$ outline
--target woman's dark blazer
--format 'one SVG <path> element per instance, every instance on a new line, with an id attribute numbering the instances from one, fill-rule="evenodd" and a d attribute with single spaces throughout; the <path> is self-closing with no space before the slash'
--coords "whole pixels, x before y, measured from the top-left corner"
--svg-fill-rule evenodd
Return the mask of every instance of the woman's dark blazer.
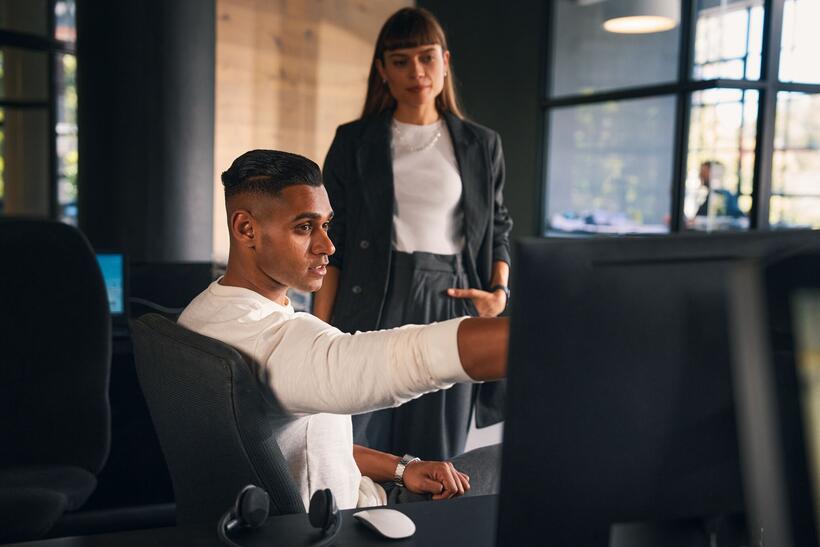
<path id="1" fill-rule="evenodd" d="M 389 282 L 393 232 L 394 190 L 391 151 L 391 131 L 392 111 L 386 110 L 339 127 L 324 164 L 324 180 L 334 213 L 329 232 L 337 251 L 330 258 L 330 264 L 341 269 L 332 322 L 341 331 L 372 330 L 378 328 Z M 499 260 L 510 262 L 509 235 L 513 224 L 502 198 L 505 174 L 500 136 L 492 130 L 447 113 L 444 117 L 451 137 L 463 185 L 462 201 L 465 233 L 465 267 L 471 287 L 485 289 L 489 287 L 493 262 Z M 501 416 L 485 404 L 475 417 L 480 425 L 497 422 Z M 493 389 L 488 385 L 479 396 L 483 402 L 492 403 L 487 399 Z"/>

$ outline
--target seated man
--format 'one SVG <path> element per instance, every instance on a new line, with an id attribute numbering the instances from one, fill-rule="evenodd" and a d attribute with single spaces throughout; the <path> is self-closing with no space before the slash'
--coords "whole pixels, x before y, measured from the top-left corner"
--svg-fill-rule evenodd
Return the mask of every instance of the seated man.
<path id="1" fill-rule="evenodd" d="M 699 217 L 725 217 L 738 218 L 745 215 L 739 207 L 737 196 L 728 190 L 721 187 L 724 171 L 723 163 L 709 160 L 702 163 L 699 170 L 699 179 L 704 192 L 704 197 L 695 215 Z"/>
<path id="2" fill-rule="evenodd" d="M 333 215 L 317 164 L 303 157 L 285 152 L 255 150 L 238 157 L 223 175 L 230 236 L 230 250 L 226 274 L 197 296 L 180 315 L 180 325 L 233 346 L 262 367 L 266 383 L 294 418 L 276 437 L 307 508 L 312 491 L 330 487 L 341 509 L 423 499 L 443 499 L 466 493 L 491 493 L 495 485 L 499 453 L 498 446 L 475 450 L 448 462 L 421 462 L 353 445 L 350 415 L 397 405 L 431 391 L 446 388 L 457 382 L 492 380 L 505 375 L 508 331 L 507 319 L 460 318 L 426 326 L 410 326 L 389 330 L 348 335 L 307 313 L 295 313 L 285 292 L 290 287 L 313 292 L 321 287 L 330 255 L 336 251 L 326 232 Z"/>

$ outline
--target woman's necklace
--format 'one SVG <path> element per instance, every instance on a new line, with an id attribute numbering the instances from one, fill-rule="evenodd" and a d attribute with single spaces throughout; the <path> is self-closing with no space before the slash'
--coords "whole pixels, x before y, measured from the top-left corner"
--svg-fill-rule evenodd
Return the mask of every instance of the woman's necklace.
<path id="1" fill-rule="evenodd" d="M 413 153 L 425 150 L 433 146 L 438 141 L 441 136 L 441 123 L 439 120 L 437 130 L 428 141 L 421 144 L 415 144 L 407 142 L 409 137 L 399 126 L 395 119 L 392 124 L 393 140 L 394 147 Z"/>

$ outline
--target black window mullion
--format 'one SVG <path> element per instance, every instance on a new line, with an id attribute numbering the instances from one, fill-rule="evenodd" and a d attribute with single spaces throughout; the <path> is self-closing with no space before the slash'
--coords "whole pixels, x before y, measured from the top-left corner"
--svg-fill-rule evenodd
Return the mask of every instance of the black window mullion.
<path id="1" fill-rule="evenodd" d="M 0 30 L 0 44 L 4 46 L 17 48 L 28 49 L 39 51 L 60 51 L 70 53 L 75 53 L 75 48 L 74 44 L 65 42 L 55 39 L 53 35 L 54 29 L 54 15 L 52 11 L 49 21 L 49 31 L 53 34 L 47 37 L 7 30 Z M 54 7 L 50 1 L 49 6 Z"/>
<path id="2" fill-rule="evenodd" d="M 2 99 L 0 102 L 0 108 L 25 109 L 33 109 L 48 108 L 48 100 L 30 100 L 8 99 Z"/>
<path id="3" fill-rule="evenodd" d="M 777 91 L 789 91 L 810 94 L 815 94 L 820 93 L 820 84 L 814 84 L 794 82 L 776 82 Z"/>
<path id="4" fill-rule="evenodd" d="M 759 105 L 753 186 L 753 200 L 750 218 L 751 228 L 764 230 L 769 228 L 769 218 L 774 144 L 776 108 L 783 20 L 784 0 L 765 0 L 765 16 L 763 32 L 763 62 L 761 68 L 761 79 L 765 85 L 762 91 Z"/>
<path id="5" fill-rule="evenodd" d="M 676 121 L 673 157 L 673 174 L 671 203 L 670 228 L 671 232 L 681 232 L 685 226 L 685 221 L 683 208 L 685 197 L 685 184 L 687 173 L 687 165 L 689 130 L 691 110 L 691 95 L 685 89 L 692 78 L 694 52 L 695 26 L 697 7 L 695 0 L 681 0 L 681 22 L 678 81 L 681 88 L 676 97 Z"/>
<path id="6" fill-rule="evenodd" d="M 550 106 L 545 106 L 540 113 L 540 146 L 536 153 L 538 171 L 540 175 L 541 184 L 537 185 L 537 213 L 535 221 L 537 225 L 535 233 L 542 235 L 546 233 L 549 223 L 547 218 L 548 206 L 547 201 L 548 155 Z M 541 74 L 540 89 L 542 102 L 547 103 L 551 93 L 552 69 L 554 64 L 552 38 L 554 34 L 555 2 L 547 2 L 544 8 L 544 28 L 546 32 L 542 34 L 542 57 L 546 62 L 541 63 Z"/>
<path id="7" fill-rule="evenodd" d="M 49 69 L 48 78 L 49 99 L 48 120 L 50 129 L 49 150 L 49 159 L 50 163 L 49 170 L 50 183 L 49 188 L 49 217 L 55 220 L 58 216 L 58 175 L 57 146 L 56 142 L 57 136 L 57 105 L 58 95 L 56 74 L 57 68 L 57 54 L 52 47 L 48 52 L 48 65 Z M 46 18 L 48 30 L 48 37 L 53 40 L 55 35 L 55 0 L 49 0 L 46 4 Z"/>
<path id="8" fill-rule="evenodd" d="M 545 99 L 542 107 L 547 108 L 573 106 L 641 98 L 645 98 L 684 92 L 693 92 L 702 90 L 719 88 L 738 89 L 752 89 L 761 90 L 765 89 L 765 84 L 758 81 L 723 79 L 701 80 L 694 80 L 690 80 L 682 83 L 676 82 L 612 90 L 588 95 L 575 95 L 549 99 Z M 792 84 L 796 87 L 814 87 L 820 89 L 820 85 L 810 84 Z"/>

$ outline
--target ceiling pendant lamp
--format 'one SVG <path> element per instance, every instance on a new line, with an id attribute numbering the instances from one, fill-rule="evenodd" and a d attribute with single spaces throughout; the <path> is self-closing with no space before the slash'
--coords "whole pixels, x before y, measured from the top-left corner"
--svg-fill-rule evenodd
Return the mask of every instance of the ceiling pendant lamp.
<path id="1" fill-rule="evenodd" d="M 680 10 L 680 0 L 608 0 L 604 6 L 605 19 L 603 26 L 605 30 L 615 33 L 632 34 L 642 34 L 666 31 L 674 28 L 679 24 Z"/>

